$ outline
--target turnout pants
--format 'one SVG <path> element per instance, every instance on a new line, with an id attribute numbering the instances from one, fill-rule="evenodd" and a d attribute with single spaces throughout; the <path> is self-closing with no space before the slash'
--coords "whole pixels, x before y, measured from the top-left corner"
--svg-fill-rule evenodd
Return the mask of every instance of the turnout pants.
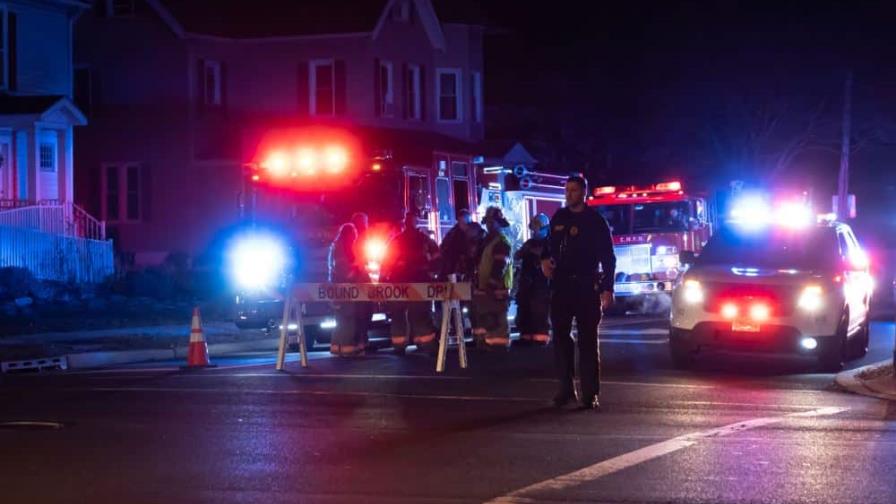
<path id="1" fill-rule="evenodd" d="M 573 379 L 575 368 L 574 358 L 575 350 L 571 332 L 573 318 L 576 322 L 579 370 L 582 393 L 581 402 L 588 402 L 600 393 L 600 363 L 598 337 L 598 326 L 601 317 L 599 297 L 596 284 L 592 281 L 587 282 L 570 280 L 554 283 L 551 301 L 551 317 L 555 350 L 555 360 L 559 382 L 559 394 L 572 396 L 574 389 Z"/>
<path id="2" fill-rule="evenodd" d="M 403 348 L 412 343 L 418 346 L 433 346 L 436 340 L 436 329 L 433 322 L 432 311 L 432 302 L 405 302 L 403 303 L 392 303 L 391 316 L 391 338 L 393 347 Z"/>
<path id="3" fill-rule="evenodd" d="M 517 304 L 516 325 L 520 332 L 521 339 L 543 344 L 547 344 L 549 340 L 550 328 L 550 315 L 551 293 L 547 288 L 521 287 L 517 297 Z"/>
<path id="4" fill-rule="evenodd" d="M 473 293 L 472 304 L 472 321 L 474 338 L 490 347 L 507 347 L 510 343 L 507 316 L 509 304 L 509 299 L 506 291 L 481 291 L 477 290 Z"/>

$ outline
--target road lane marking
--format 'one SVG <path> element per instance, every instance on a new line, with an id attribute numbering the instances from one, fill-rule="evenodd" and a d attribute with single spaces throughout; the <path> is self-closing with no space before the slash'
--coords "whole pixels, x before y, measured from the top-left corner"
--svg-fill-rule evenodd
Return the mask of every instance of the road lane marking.
<path id="1" fill-rule="evenodd" d="M 667 336 L 669 332 L 669 329 L 649 328 L 643 329 L 600 329 L 598 334 L 603 335 L 605 334 L 610 335 L 662 335 Z"/>
<path id="2" fill-rule="evenodd" d="M 687 434 L 680 436 L 611 458 L 568 474 L 562 475 L 525 487 L 488 501 L 486 504 L 527 503 L 537 501 L 528 494 L 567 490 L 628 468 L 692 446 L 705 439 L 725 436 L 782 422 L 788 419 L 814 417 L 834 415 L 848 410 L 848 407 L 826 407 L 774 417 L 764 417 L 747 420 L 704 431 Z"/>
<path id="3" fill-rule="evenodd" d="M 391 379 L 400 380 L 472 380 L 474 377 L 464 376 L 446 376 L 424 375 L 388 375 L 366 374 L 333 374 L 313 373 L 303 374 L 281 373 L 216 373 L 212 374 L 191 375 L 187 374 L 174 375 L 171 377 L 182 378 L 180 377 L 195 378 L 236 377 L 269 377 L 302 378 L 339 379 L 356 379 L 387 380 Z"/>
<path id="4" fill-rule="evenodd" d="M 612 344 L 668 344 L 668 338 L 658 339 L 614 339 L 602 338 L 599 340 L 601 344 L 609 343 Z"/>
<path id="5" fill-rule="evenodd" d="M 684 388 L 693 389 L 710 389 L 719 388 L 715 385 L 688 384 L 668 383 L 635 382 L 605 380 L 601 380 L 601 385 L 614 385 L 633 386 L 656 387 Z M 555 378 L 530 378 L 525 381 L 534 382 L 556 383 L 557 379 Z"/>

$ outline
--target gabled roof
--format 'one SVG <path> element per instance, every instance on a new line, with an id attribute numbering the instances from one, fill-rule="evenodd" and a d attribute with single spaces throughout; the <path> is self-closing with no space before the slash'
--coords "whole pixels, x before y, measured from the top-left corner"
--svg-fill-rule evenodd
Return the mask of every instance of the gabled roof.
<path id="1" fill-rule="evenodd" d="M 35 119 L 53 116 L 60 113 L 64 114 L 66 121 L 76 125 L 87 125 L 87 118 L 69 98 L 59 95 L 38 95 L 24 96 L 0 95 L 0 116 L 14 115 L 19 116 L 35 116 Z"/>
<path id="2" fill-rule="evenodd" d="M 168 10 L 187 33 L 233 38 L 255 38 L 372 32 L 388 0 L 256 0 L 243 2 L 212 0 L 158 0 L 159 4 Z"/>
<path id="3" fill-rule="evenodd" d="M 248 39 L 356 34 L 368 34 L 376 32 L 387 15 L 386 8 L 393 0 L 263 0 L 241 1 L 201 0 L 147 0 L 148 4 L 156 10 L 160 16 L 178 36 L 191 35 L 200 35 L 234 39 Z M 435 0 L 433 9 L 418 7 L 430 3 L 426 0 L 414 0 L 422 17 L 428 13 L 435 18 L 426 24 L 443 22 L 454 23 L 477 24 L 482 20 L 481 13 L 471 0 Z"/>

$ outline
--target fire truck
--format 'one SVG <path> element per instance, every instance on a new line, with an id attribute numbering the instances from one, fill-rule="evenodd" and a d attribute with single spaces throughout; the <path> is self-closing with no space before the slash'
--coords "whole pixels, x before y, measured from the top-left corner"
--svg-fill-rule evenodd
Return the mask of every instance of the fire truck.
<path id="1" fill-rule="evenodd" d="M 239 328 L 274 328 L 282 317 L 284 291 L 292 281 L 326 282 L 328 249 L 340 225 L 349 221 L 355 212 L 368 214 L 370 226 L 359 249 L 370 272 L 376 275 L 388 241 L 396 232 L 405 214 L 413 211 L 418 217 L 418 227 L 427 229 L 438 242 L 454 224 L 456 209 L 476 209 L 476 182 L 472 155 L 448 148 L 440 150 L 395 136 L 378 135 L 374 132 L 361 133 L 340 128 L 310 127 L 269 132 L 262 136 L 253 149 L 256 154 L 244 167 L 244 196 L 240 201 L 246 229 L 232 240 L 230 246 L 230 269 L 238 291 L 236 321 Z M 304 318 L 307 343 L 327 342 L 336 323 L 328 304 L 308 304 Z M 374 313 L 374 328 L 389 324 L 385 313 Z"/>
<path id="2" fill-rule="evenodd" d="M 640 302 L 669 292 L 682 270 L 678 255 L 684 251 L 699 252 L 713 232 L 713 212 L 705 197 L 688 193 L 679 181 L 669 181 L 646 186 L 629 186 L 623 187 L 609 186 L 597 187 L 589 197 L 588 205 L 597 209 L 607 221 L 612 231 L 617 261 L 615 290 L 617 298 L 634 303 Z"/>

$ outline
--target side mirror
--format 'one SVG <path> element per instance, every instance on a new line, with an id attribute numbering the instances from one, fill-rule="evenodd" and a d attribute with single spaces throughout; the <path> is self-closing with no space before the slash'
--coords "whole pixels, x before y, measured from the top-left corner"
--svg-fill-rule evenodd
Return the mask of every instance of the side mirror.
<path id="1" fill-rule="evenodd" d="M 693 251 L 686 250 L 679 252 L 679 264 L 693 265 L 695 263 L 696 257 L 695 253 Z"/>

